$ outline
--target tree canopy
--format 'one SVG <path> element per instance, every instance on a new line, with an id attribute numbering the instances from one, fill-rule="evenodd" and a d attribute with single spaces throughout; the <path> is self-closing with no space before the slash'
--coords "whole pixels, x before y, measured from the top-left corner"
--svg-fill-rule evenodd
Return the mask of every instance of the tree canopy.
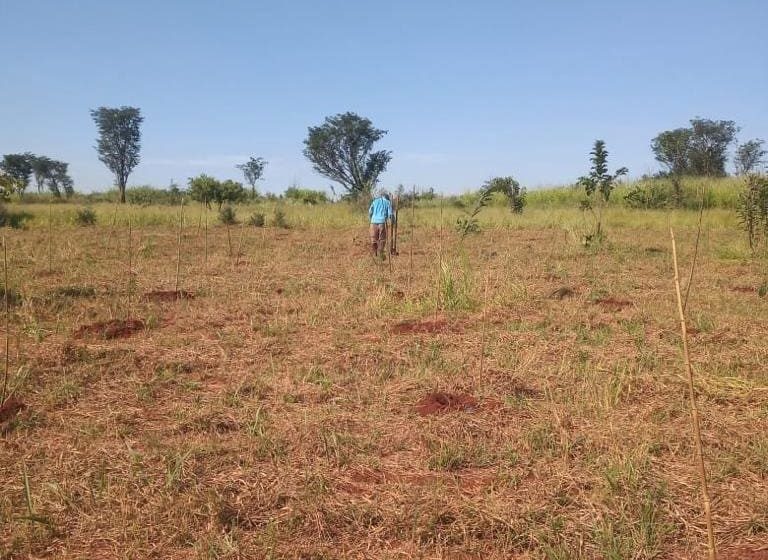
<path id="1" fill-rule="evenodd" d="M 734 158 L 734 163 L 737 174 L 744 175 L 752 172 L 758 169 L 763 163 L 765 155 L 768 153 L 763 149 L 764 141 L 760 139 L 752 139 L 738 146 Z"/>
<path id="2" fill-rule="evenodd" d="M 662 132 L 652 140 L 651 147 L 657 160 L 673 175 L 725 176 L 728 148 L 732 144 L 739 129 L 733 121 L 696 118 L 690 121 L 691 126 Z"/>
<path id="3" fill-rule="evenodd" d="M 349 197 L 356 198 L 369 195 L 377 184 L 379 176 L 386 168 L 391 158 L 391 152 L 386 150 L 372 151 L 375 144 L 388 132 L 375 128 L 370 120 L 349 112 L 326 118 L 324 124 L 316 127 L 309 127 L 305 145 L 304 154 L 310 161 L 317 172 L 342 185 Z"/>
<path id="4" fill-rule="evenodd" d="M 256 184 L 263 176 L 264 169 L 268 162 L 260 157 L 250 157 L 248 162 L 235 166 L 242 171 L 246 181 L 251 187 L 251 194 L 254 199 L 257 194 L 256 189 Z"/>
<path id="5" fill-rule="evenodd" d="M 246 198 L 246 192 L 241 183 L 230 180 L 220 181 L 206 174 L 202 174 L 189 180 L 189 186 L 188 193 L 191 199 L 203 203 L 210 209 L 211 202 L 217 204 L 219 211 L 225 202 L 229 203 L 233 203 L 241 201 Z"/>
<path id="6" fill-rule="evenodd" d="M 126 203 L 125 191 L 128 178 L 133 169 L 137 166 L 140 160 L 140 145 L 141 133 L 140 128 L 143 118 L 138 108 L 124 106 L 119 108 L 101 107 L 90 112 L 98 130 L 99 135 L 96 148 L 100 160 L 115 176 L 115 181 L 120 193 L 120 202 Z"/>
<path id="7" fill-rule="evenodd" d="M 7 175 L 13 179 L 16 186 L 15 190 L 21 194 L 25 191 L 29 184 L 32 173 L 32 163 L 34 156 L 28 152 L 26 153 L 8 154 L 4 155 L 2 161 L 0 161 L 0 167 Z"/>

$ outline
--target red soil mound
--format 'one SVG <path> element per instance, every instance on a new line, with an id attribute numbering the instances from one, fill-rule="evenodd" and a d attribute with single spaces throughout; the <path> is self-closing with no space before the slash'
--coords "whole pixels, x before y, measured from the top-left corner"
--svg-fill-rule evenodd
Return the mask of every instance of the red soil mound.
<path id="1" fill-rule="evenodd" d="M 425 395 L 415 406 L 417 412 L 423 416 L 441 413 L 451 411 L 464 411 L 471 412 L 477 409 L 478 405 L 477 400 L 470 395 L 464 394 L 456 394 L 441 392 L 435 392 Z"/>
<path id="2" fill-rule="evenodd" d="M 601 298 L 596 300 L 595 303 L 609 310 L 614 311 L 619 311 L 625 307 L 631 306 L 632 302 L 628 300 L 624 300 L 611 297 L 606 298 Z"/>
<path id="3" fill-rule="evenodd" d="M 160 291 L 153 291 L 146 293 L 142 296 L 142 301 L 161 302 L 175 301 L 181 299 L 194 299 L 194 295 L 191 291 L 181 290 L 176 291 L 172 290 L 163 291 L 159 290 Z"/>
<path id="4" fill-rule="evenodd" d="M 26 407 L 24 403 L 14 397 L 9 397 L 0 407 L 0 424 L 10 420 Z"/>
<path id="5" fill-rule="evenodd" d="M 768 547 L 760 547 L 762 548 L 752 550 L 744 548 L 730 550 L 719 554 L 720 560 L 768 560 Z"/>
<path id="6" fill-rule="evenodd" d="M 125 338 L 143 329 L 145 325 L 142 320 L 134 319 L 129 319 L 125 320 L 113 320 L 94 323 L 90 325 L 84 325 L 77 329 L 73 334 L 74 338 L 82 338 L 90 335 L 106 339 Z"/>
<path id="7" fill-rule="evenodd" d="M 753 293 L 757 292 L 757 288 L 750 286 L 733 286 L 735 287 L 731 287 L 731 291 L 739 293 Z"/>
<path id="8" fill-rule="evenodd" d="M 446 332 L 452 329 L 445 319 L 436 319 L 434 320 L 425 320 L 421 321 L 415 320 L 405 321 L 395 324 L 392 328 L 392 332 L 398 334 L 436 333 Z"/>

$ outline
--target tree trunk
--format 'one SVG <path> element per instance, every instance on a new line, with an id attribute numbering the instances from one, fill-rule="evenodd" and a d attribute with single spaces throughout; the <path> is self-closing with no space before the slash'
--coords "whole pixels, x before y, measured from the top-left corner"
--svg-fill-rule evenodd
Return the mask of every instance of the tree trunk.
<path id="1" fill-rule="evenodd" d="M 125 205 L 126 201 L 126 186 L 124 182 L 122 182 L 118 185 L 120 196 L 120 203 Z"/>

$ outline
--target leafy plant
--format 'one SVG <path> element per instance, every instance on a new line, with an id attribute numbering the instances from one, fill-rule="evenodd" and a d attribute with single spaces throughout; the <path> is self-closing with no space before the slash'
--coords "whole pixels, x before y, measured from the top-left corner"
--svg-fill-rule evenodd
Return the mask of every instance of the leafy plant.
<path id="1" fill-rule="evenodd" d="M 762 239 L 764 244 L 768 238 L 768 177 L 762 175 L 752 174 L 747 176 L 745 189 L 740 196 L 739 205 L 737 210 L 742 228 L 747 235 L 750 247 L 753 251 Z"/>
<path id="2" fill-rule="evenodd" d="M 96 148 L 100 159 L 115 176 L 115 181 L 120 193 L 120 203 L 126 203 L 126 186 L 129 175 L 139 162 L 140 158 L 140 143 L 141 133 L 140 128 L 143 118 L 138 108 L 124 106 L 119 108 L 100 107 L 90 112 L 99 132 L 98 142 Z"/>
<path id="3" fill-rule="evenodd" d="M 584 188 L 587 197 L 581 204 L 582 209 L 590 211 L 593 216 L 595 224 L 593 230 L 584 236 L 584 244 L 588 246 L 602 241 L 604 236 L 602 228 L 602 217 L 604 208 L 608 201 L 618 178 L 628 173 L 628 169 L 624 167 L 619 168 L 614 174 L 609 173 L 607 164 L 608 154 L 604 140 L 596 140 L 590 158 L 592 164 L 589 175 L 583 176 L 578 179 L 578 184 Z"/>
<path id="4" fill-rule="evenodd" d="M 267 161 L 260 157 L 250 157 L 248 162 L 235 166 L 242 171 L 246 181 L 251 187 L 251 198 L 256 199 L 258 195 L 256 188 L 256 183 L 262 177 Z"/>
<path id="5" fill-rule="evenodd" d="M 87 208 L 81 208 L 77 210 L 74 219 L 74 224 L 81 226 L 91 226 L 96 224 L 97 218 L 96 214 L 94 210 L 86 207 Z"/>
<path id="6" fill-rule="evenodd" d="M 237 223 L 236 212 L 234 208 L 230 205 L 226 205 L 221 207 L 219 211 L 219 218 L 222 224 L 229 225 L 233 225 Z"/>
<path id="7" fill-rule="evenodd" d="M 254 227 L 264 227 L 266 223 L 265 214 L 256 212 L 249 216 L 248 221 L 247 219 L 247 224 Z"/>
<path id="8" fill-rule="evenodd" d="M 274 210 L 272 223 L 274 227 L 289 229 L 290 227 L 289 223 L 288 223 L 284 209 L 279 205 L 274 208 Z"/>

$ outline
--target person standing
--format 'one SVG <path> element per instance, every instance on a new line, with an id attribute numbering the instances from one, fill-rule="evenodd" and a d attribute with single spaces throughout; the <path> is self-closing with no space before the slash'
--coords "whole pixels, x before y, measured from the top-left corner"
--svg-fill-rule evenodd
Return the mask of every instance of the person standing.
<path id="1" fill-rule="evenodd" d="M 394 224 L 395 216 L 389 195 L 385 192 L 380 192 L 373 200 L 369 208 L 370 226 L 370 238 L 372 254 L 375 257 L 384 258 L 384 251 L 386 247 L 387 235 L 387 220 Z"/>

